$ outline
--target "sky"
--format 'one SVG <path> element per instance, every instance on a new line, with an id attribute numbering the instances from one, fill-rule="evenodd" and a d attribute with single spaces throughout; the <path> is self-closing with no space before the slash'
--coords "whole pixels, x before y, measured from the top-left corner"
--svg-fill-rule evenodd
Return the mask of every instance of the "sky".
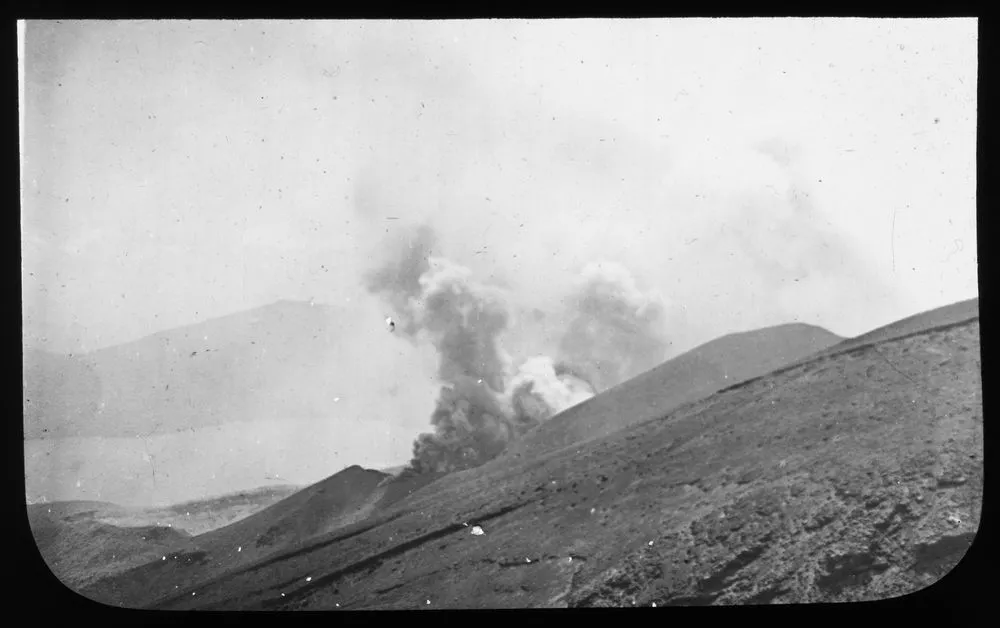
<path id="1" fill-rule="evenodd" d="M 618 258 L 684 313 L 682 345 L 697 344 L 726 331 L 798 319 L 850 336 L 912 313 L 977 295 L 975 218 L 976 26 L 974 20 L 676 20 L 216 22 L 31 22 L 25 38 L 22 227 L 26 342 L 58 351 L 89 350 L 286 298 L 328 301 L 366 297 L 357 280 L 380 237 L 430 216 L 455 259 L 488 274 L 502 273 L 532 298 L 581 259 Z M 809 206 L 799 212 L 784 196 L 792 185 Z"/>
<path id="2" fill-rule="evenodd" d="M 28 22 L 22 44 L 22 295 L 25 345 L 57 352 L 84 352 L 285 299 L 313 300 L 354 310 L 360 327 L 391 313 L 365 286 L 364 274 L 410 239 L 414 225 L 429 224 L 436 235 L 436 253 L 509 290 L 519 307 L 547 309 L 560 300 L 586 263 L 606 259 L 627 268 L 642 289 L 657 293 L 666 305 L 672 355 L 731 332 L 800 320 L 849 337 L 918 312 L 977 296 L 976 160 L 977 23 L 970 19 L 682 19 L 600 20 Z M 371 334 L 372 343 L 400 343 L 391 334 Z"/>

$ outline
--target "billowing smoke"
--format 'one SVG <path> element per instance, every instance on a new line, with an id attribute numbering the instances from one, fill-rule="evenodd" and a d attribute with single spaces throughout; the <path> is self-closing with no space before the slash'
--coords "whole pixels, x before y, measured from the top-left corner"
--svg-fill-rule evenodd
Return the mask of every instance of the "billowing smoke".
<path id="1" fill-rule="evenodd" d="M 501 344 L 514 313 L 506 290 L 477 281 L 471 270 L 432 253 L 434 238 L 430 228 L 422 227 L 409 239 L 401 254 L 366 277 L 366 288 L 385 299 L 402 335 L 413 342 L 430 342 L 439 356 L 437 375 L 442 387 L 431 420 L 434 432 L 422 434 L 415 440 L 411 468 L 417 472 L 448 472 L 477 466 L 499 455 L 512 441 L 554 415 L 663 360 L 665 351 L 662 305 L 638 289 L 629 273 L 621 266 L 603 264 L 586 267 L 576 291 L 567 302 L 570 311 L 559 313 L 570 323 L 561 339 L 557 358 L 544 355 L 509 355 Z"/>
<path id="2" fill-rule="evenodd" d="M 659 364 L 664 360 L 668 345 L 665 333 L 665 308 L 659 299 L 640 290 L 628 270 L 619 264 L 603 262 L 589 264 L 584 268 L 578 288 L 568 304 L 573 317 L 560 342 L 559 350 L 564 361 L 581 369 L 587 380 L 600 392 Z"/>
<path id="3" fill-rule="evenodd" d="M 407 315 L 426 333 L 440 354 L 439 377 L 446 382 L 457 382 L 463 377 L 476 378 L 493 391 L 502 392 L 507 365 L 497 338 L 507 326 L 508 314 L 501 291 L 477 284 L 473 279 L 471 271 L 442 258 L 429 258 L 429 269 L 418 279 L 422 289 L 421 298 L 409 300 Z"/>
<path id="4" fill-rule="evenodd" d="M 410 466 L 418 472 L 451 471 L 477 466 L 500 454 L 514 435 L 525 432 L 528 426 L 519 428 L 502 406 L 502 402 L 494 390 L 476 380 L 462 377 L 442 388 L 431 421 L 435 429 L 434 434 L 421 434 L 414 444 L 414 456 Z"/>
<path id="5" fill-rule="evenodd" d="M 530 397 L 533 402 L 541 404 L 543 411 L 537 414 L 526 409 L 525 413 L 540 417 L 539 421 L 548 418 L 544 410 L 561 410 L 580 403 L 594 394 L 595 387 L 582 377 L 574 374 L 578 370 L 563 363 L 554 363 L 552 359 L 546 356 L 534 356 L 526 360 L 520 365 L 511 385 L 513 390 L 512 396 L 515 403 L 529 403 L 525 398 Z"/>
<path id="6" fill-rule="evenodd" d="M 410 237 L 402 255 L 379 268 L 365 277 L 365 286 L 369 292 L 378 294 L 385 298 L 393 309 L 404 333 L 411 336 L 417 333 L 418 327 L 412 318 L 399 319 L 407 314 L 412 300 L 420 297 L 422 289 L 420 279 L 429 268 L 429 259 L 435 242 L 433 233 L 429 227 L 425 225 L 416 228 Z"/>

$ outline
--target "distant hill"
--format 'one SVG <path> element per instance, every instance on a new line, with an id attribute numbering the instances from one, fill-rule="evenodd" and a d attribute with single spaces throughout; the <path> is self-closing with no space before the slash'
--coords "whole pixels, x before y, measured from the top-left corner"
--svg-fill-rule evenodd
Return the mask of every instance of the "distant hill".
<path id="1" fill-rule="evenodd" d="M 193 536 L 206 533 L 241 520 L 299 491 L 301 487 L 289 485 L 273 485 L 180 503 L 164 507 L 119 509 L 118 513 L 106 510 L 99 518 L 102 522 L 122 527 L 140 527 L 146 525 L 167 525 Z M 62 504 L 66 502 L 54 502 L 53 504 Z"/>
<path id="2" fill-rule="evenodd" d="M 62 355 L 34 349 L 26 349 L 23 358 L 24 410 L 25 436 L 29 438 L 42 438 L 64 434 L 66 425 L 88 425 L 100 410 L 102 385 L 100 376 L 92 362 L 78 356 Z"/>
<path id="3" fill-rule="evenodd" d="M 557 415 L 508 448 L 504 456 L 532 456 L 607 435 L 622 428 L 663 415 L 682 405 L 704 397 L 738 382 L 762 375 L 841 342 L 842 338 L 822 328 L 805 324 L 795 323 L 727 335 L 699 346 Z"/>
<path id="4" fill-rule="evenodd" d="M 320 381 L 322 366 L 336 356 L 340 312 L 328 306 L 292 301 L 282 301 L 256 309 L 158 333 L 128 343 L 69 357 L 35 350 L 25 351 L 25 438 L 75 436 L 135 436 L 216 425 L 237 420 L 290 416 L 308 418 L 324 416 L 330 405 Z"/>
<path id="5" fill-rule="evenodd" d="M 323 480 L 298 491 L 245 519 L 196 537 L 200 547 L 225 547 L 236 544 L 243 544 L 249 555 L 265 553 L 273 546 L 283 547 L 291 540 L 298 541 L 338 526 L 340 522 L 365 505 L 381 481 L 387 477 L 384 473 L 353 465 Z"/>

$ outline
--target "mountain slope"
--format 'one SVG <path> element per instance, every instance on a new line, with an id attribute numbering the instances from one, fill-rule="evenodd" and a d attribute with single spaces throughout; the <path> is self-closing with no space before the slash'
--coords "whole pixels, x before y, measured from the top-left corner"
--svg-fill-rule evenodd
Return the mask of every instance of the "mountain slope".
<path id="1" fill-rule="evenodd" d="M 502 458 L 426 487 L 367 525 L 319 538 L 293 552 L 275 555 L 222 576 L 165 592 L 154 608 L 251 609 L 326 609 L 729 604 L 866 600 L 901 595 L 929 585 L 953 567 L 968 548 L 978 527 L 982 490 L 982 408 L 978 320 L 970 320 L 815 359 L 694 402 L 674 412 L 569 449 L 530 460 Z M 464 523 L 480 525 L 486 534 L 475 536 Z"/>
<path id="2" fill-rule="evenodd" d="M 79 356 L 62 355 L 34 349 L 25 349 L 23 356 L 23 393 L 25 438 L 41 438 L 58 436 L 65 433 L 64 424 L 84 425 L 97 415 L 100 408 L 102 386 L 100 376 L 93 363 Z M 61 420 L 53 420 L 57 416 Z"/>
<path id="3" fill-rule="evenodd" d="M 388 476 L 380 472 L 354 465 L 300 491 L 241 521 L 197 537 L 199 545 L 204 547 L 233 545 L 239 543 L 265 550 L 273 546 L 280 546 L 311 537 L 332 527 L 337 527 L 340 521 L 365 504 L 380 482 Z"/>
<path id="4" fill-rule="evenodd" d="M 39 551 L 49 568 L 65 584 L 75 589 L 83 588 L 95 580 L 125 571 L 132 567 L 159 559 L 161 555 L 188 538 L 187 534 L 172 527 L 149 525 L 130 527 L 115 526 L 104 522 L 103 517 L 120 515 L 123 510 L 111 504 L 99 502 L 62 502 L 50 504 L 35 504 L 27 506 L 29 523 Z"/>
<path id="5" fill-rule="evenodd" d="M 979 298 L 974 298 L 902 319 L 853 338 L 848 339 L 826 349 L 823 353 L 830 353 L 845 350 L 874 342 L 878 342 L 900 337 L 908 334 L 915 333 L 934 327 L 953 324 L 979 318 Z"/>
<path id="6" fill-rule="evenodd" d="M 163 557 L 190 547 L 190 540 L 198 531 L 220 527 L 241 519 L 298 490 L 290 486 L 269 486 L 253 490 L 223 495 L 210 499 L 184 503 L 165 508 L 145 509 L 128 508 L 102 501 L 66 501 L 34 503 L 27 506 L 28 521 L 37 546 L 44 560 L 58 578 L 74 589 L 80 589 L 101 578 L 109 578 L 140 565 L 162 562 Z"/>
<path id="7" fill-rule="evenodd" d="M 378 515 L 384 510 L 440 477 L 440 474 L 390 476 L 384 473 L 354 465 L 234 523 L 191 538 L 166 555 L 166 561 L 155 561 L 120 572 L 82 590 L 83 594 L 98 600 L 138 605 L 154 600 L 163 593 L 196 580 L 209 579 L 276 554 L 292 551 L 318 536 L 329 532 L 346 530 Z"/>
<path id="8" fill-rule="evenodd" d="M 75 356 L 58 356 L 30 350 L 25 353 L 25 438 L 80 436 L 131 436 L 163 433 L 242 420 L 265 419 L 275 416 L 318 417 L 327 412 L 331 402 L 323 396 L 324 388 L 315 381 L 324 364 L 337 356 L 339 311 L 328 306 L 292 301 L 282 301 L 256 309 L 150 335 L 136 341 Z"/>
<path id="9" fill-rule="evenodd" d="M 757 330 L 727 335 L 702 345 L 557 415 L 508 448 L 506 456 L 529 457 L 603 436 L 633 424 L 654 418 L 682 405 L 744 380 L 762 375 L 834 345 L 844 339 L 821 328 L 803 324 L 788 324 Z"/>

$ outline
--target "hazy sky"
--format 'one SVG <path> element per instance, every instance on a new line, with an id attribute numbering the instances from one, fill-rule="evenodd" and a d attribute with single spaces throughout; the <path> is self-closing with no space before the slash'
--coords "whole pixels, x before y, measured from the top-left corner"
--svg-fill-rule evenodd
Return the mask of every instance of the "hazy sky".
<path id="1" fill-rule="evenodd" d="M 848 337 L 927 309 L 977 296 L 975 173 L 977 26 L 975 20 L 728 20 L 724 19 L 401 22 L 32 22 L 23 41 L 22 218 L 24 329 L 26 345 L 63 352 L 92 350 L 288 298 L 330 303 L 346 318 L 347 356 L 328 378 L 345 396 L 320 439 L 316 422 L 232 425 L 149 443 L 82 444 L 80 456 L 97 466 L 80 472 L 69 453 L 34 455 L 40 480 L 58 476 L 92 497 L 132 502 L 188 498 L 261 484 L 264 470 L 298 483 L 313 482 L 349 464 L 403 464 L 416 434 L 427 429 L 437 393 L 435 354 L 384 331 L 387 304 L 365 290 L 364 275 L 408 243 L 417 224 L 429 224 L 437 237 L 434 253 L 471 268 L 477 279 L 505 287 L 512 307 L 555 311 L 588 262 L 608 260 L 627 268 L 641 290 L 657 292 L 664 302 L 671 356 L 726 333 L 799 320 Z M 103 486 L 92 478 L 147 476 L 156 458 L 160 485 Z M 188 450 L 211 465 L 193 468 Z"/>
<path id="2" fill-rule="evenodd" d="M 674 308 L 676 347 L 687 348 L 727 332 L 799 319 L 849 336 L 921 310 L 976 296 L 975 149 L 977 57 L 975 20 L 682 20 L 404 22 L 29 22 L 24 46 L 23 225 L 25 342 L 61 351 L 92 349 L 286 298 L 342 303 L 372 299 L 360 286 L 361 273 L 407 225 L 429 219 L 441 237 L 445 255 L 516 288 L 527 303 L 541 298 L 585 261 L 604 257 L 622 262 Z"/>

